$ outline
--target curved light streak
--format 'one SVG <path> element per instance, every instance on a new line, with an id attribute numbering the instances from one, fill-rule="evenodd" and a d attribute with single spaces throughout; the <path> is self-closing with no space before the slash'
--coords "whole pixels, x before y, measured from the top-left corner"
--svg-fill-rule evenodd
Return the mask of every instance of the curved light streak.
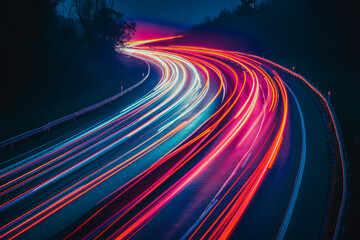
<path id="1" fill-rule="evenodd" d="M 18 162 L 0 170 L 0 211 L 10 217 L 0 225 L 0 238 L 14 239 L 33 229 L 56 213 L 61 212 L 72 205 L 86 202 L 87 197 L 96 199 L 87 217 L 65 234 L 67 239 L 127 239 L 135 236 L 151 225 L 153 220 L 182 194 L 203 178 L 208 179 L 201 193 L 208 196 L 198 213 L 185 215 L 194 222 L 179 233 L 185 239 L 229 239 L 275 161 L 282 145 L 288 118 L 288 91 L 279 74 L 270 66 L 253 56 L 235 52 L 187 46 L 149 47 L 135 46 L 144 42 L 129 43 L 132 48 L 121 48 L 124 53 L 148 62 L 160 76 L 156 86 L 145 95 L 124 109 L 119 109 L 117 113 L 97 123 L 87 125 L 84 129 L 37 152 L 23 156 Z M 27 205 L 14 215 L 14 209 L 23 204 Z M 97 189 L 105 189 L 101 195 L 93 195 Z M 191 201 L 202 196 L 198 193 L 191 197 Z"/>

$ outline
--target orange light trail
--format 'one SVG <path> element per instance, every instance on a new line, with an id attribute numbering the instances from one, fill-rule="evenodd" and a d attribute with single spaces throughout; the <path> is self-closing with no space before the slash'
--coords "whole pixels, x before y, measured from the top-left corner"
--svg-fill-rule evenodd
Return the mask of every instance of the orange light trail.
<path id="1" fill-rule="evenodd" d="M 128 47 L 134 47 L 140 45 L 142 45 L 155 42 L 170 40 L 183 37 L 186 35 L 179 35 L 177 36 L 173 36 L 161 38 L 152 39 L 136 41 L 130 41 L 125 43 L 125 46 Z"/>
<path id="2" fill-rule="evenodd" d="M 129 42 L 120 50 L 125 54 L 143 60 L 151 65 L 153 76 L 157 83 L 148 93 L 124 108 L 96 123 L 89 123 L 84 129 L 69 137 L 24 158 L 0 172 L 0 210 L 11 215 L 0 227 L 0 238 L 13 239 L 20 238 L 29 232 L 36 231 L 36 227 L 77 204 L 85 204 L 90 212 L 81 212 L 75 217 L 70 216 L 69 222 L 74 222 L 74 226 L 63 232 L 62 239 L 128 239 L 134 237 L 141 238 L 143 233 L 152 230 L 159 216 L 166 216 L 167 212 L 185 193 L 189 202 L 200 209 L 194 214 L 190 207 L 181 214 L 173 213 L 176 221 L 191 219 L 193 226 L 170 230 L 186 239 L 227 239 L 231 237 L 271 169 L 275 168 L 280 148 L 287 148 L 284 140 L 289 118 L 289 97 L 283 79 L 267 60 L 251 55 L 230 51 L 188 46 L 168 46 L 146 47 L 141 45 L 184 37 L 180 35 L 170 37 Z M 15 209 L 22 205 L 27 206 L 12 215 Z M 175 224 L 169 221 L 163 224 Z M 197 190 L 190 194 L 192 188 Z"/>

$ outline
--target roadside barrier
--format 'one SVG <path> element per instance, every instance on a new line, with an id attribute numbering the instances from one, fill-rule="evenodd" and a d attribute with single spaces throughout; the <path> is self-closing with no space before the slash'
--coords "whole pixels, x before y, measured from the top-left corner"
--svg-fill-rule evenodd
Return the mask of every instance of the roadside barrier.
<path id="1" fill-rule="evenodd" d="M 329 101 L 320 91 L 320 90 L 302 76 L 280 65 L 266 59 L 254 55 L 246 54 L 243 55 L 248 56 L 254 58 L 271 65 L 272 66 L 291 76 L 300 80 L 317 96 L 322 106 L 327 113 L 332 124 L 328 125 L 328 128 L 333 128 L 332 136 L 333 134 L 334 136 L 336 148 L 335 153 L 335 164 L 332 172 L 337 171 L 336 166 L 336 160 L 338 157 L 341 165 L 342 178 L 342 198 L 338 215 L 337 214 L 336 227 L 333 235 L 333 239 L 344 239 L 345 223 L 345 212 L 344 214 L 345 206 L 349 204 L 347 200 L 349 193 L 347 190 L 348 178 L 351 175 L 347 172 L 346 153 L 344 157 L 344 150 L 343 138 L 340 129 L 340 124 L 336 116 L 332 106 Z M 336 193 L 333 189 L 331 194 Z M 334 186 L 334 181 L 332 181 L 332 186 Z M 324 235 L 322 237 L 326 238 Z"/>
<path id="2" fill-rule="evenodd" d="M 98 103 L 95 104 L 78 111 L 66 116 L 51 122 L 45 125 L 35 129 L 26 132 L 6 140 L 0 142 L 0 148 L 5 148 L 3 147 L 11 146 L 11 150 L 13 148 L 13 144 L 20 141 L 46 131 L 48 131 L 53 127 L 68 121 L 76 118 L 82 115 L 98 108 L 117 99 L 136 88 L 140 86 L 148 77 L 150 73 L 150 66 L 146 61 L 146 63 L 148 67 L 147 73 L 139 82 L 123 91 Z"/>

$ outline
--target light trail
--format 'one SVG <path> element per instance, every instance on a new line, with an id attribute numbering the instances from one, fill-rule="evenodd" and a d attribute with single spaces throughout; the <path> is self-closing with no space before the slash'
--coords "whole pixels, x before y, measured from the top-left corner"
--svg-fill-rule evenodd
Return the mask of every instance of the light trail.
<path id="1" fill-rule="evenodd" d="M 134 47 L 138 45 L 148 44 L 150 43 L 162 41 L 170 40 L 178 38 L 184 37 L 184 35 L 179 35 L 177 36 L 173 36 L 161 38 L 159 38 L 148 40 L 144 40 L 134 41 L 126 42 L 125 45 L 127 47 Z"/>
<path id="2" fill-rule="evenodd" d="M 0 238 L 9 239 L 22 238 L 39 226 L 62 214 L 70 218 L 60 220 L 63 225 L 61 236 L 67 239 L 128 239 L 146 233 L 150 236 L 161 228 L 161 224 L 156 224 L 156 218 L 162 216 L 185 194 L 193 205 L 186 210 L 186 214 L 178 214 L 174 210 L 172 220 L 182 226 L 167 232 L 162 238 L 167 239 L 170 233 L 182 239 L 228 239 L 233 233 L 277 158 L 280 148 L 288 147 L 283 142 L 289 116 L 289 105 L 288 92 L 280 75 L 269 65 L 252 56 L 235 52 L 186 46 L 144 47 L 138 45 L 181 37 L 177 36 L 169 38 L 130 42 L 120 51 L 149 63 L 160 75 L 157 85 L 145 95 L 124 109 L 118 109 L 117 113 L 97 123 L 87 126 L 86 129 L 31 155 L 26 155 L 15 164 L 0 169 L 0 214 L 8 217 L 0 219 Z M 200 191 L 191 195 L 186 194 L 194 188 Z M 198 183 L 201 179 L 207 179 L 199 189 Z M 46 233 L 50 236 L 56 233 Z"/>

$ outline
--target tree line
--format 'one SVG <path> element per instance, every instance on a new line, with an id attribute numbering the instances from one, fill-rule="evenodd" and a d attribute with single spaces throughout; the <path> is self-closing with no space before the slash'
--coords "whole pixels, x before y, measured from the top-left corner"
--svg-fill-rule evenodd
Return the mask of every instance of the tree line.
<path id="1" fill-rule="evenodd" d="M 2 3 L 0 9 L 0 57 L 1 63 L 0 117 L 14 114 L 28 104 L 32 105 L 42 102 L 46 99 L 56 101 L 76 89 L 85 88 L 101 76 L 108 76 L 118 68 L 114 47 L 122 45 L 132 37 L 137 29 L 134 21 L 124 21 L 124 15 L 115 9 L 113 1 L 109 0 L 38 0 L 34 1 L 22 0 L 13 0 Z"/>

